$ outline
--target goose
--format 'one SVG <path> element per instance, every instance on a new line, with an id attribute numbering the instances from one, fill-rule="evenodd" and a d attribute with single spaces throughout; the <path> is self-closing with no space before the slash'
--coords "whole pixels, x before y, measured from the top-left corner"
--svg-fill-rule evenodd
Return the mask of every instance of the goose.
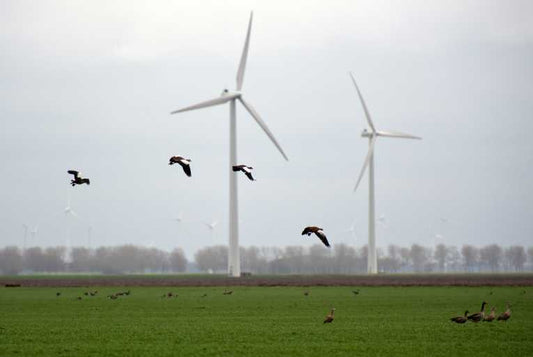
<path id="1" fill-rule="evenodd" d="M 357 289 L 358 290 L 354 290 L 351 292 L 355 295 L 358 295 L 359 294 L 359 290 Z"/>
<path id="2" fill-rule="evenodd" d="M 68 170 L 67 173 L 73 175 L 74 177 L 75 178 L 71 180 L 71 184 L 72 186 L 84 184 L 90 185 L 90 179 L 81 177 L 79 172 L 75 170 Z"/>
<path id="3" fill-rule="evenodd" d="M 476 323 L 480 321 L 484 318 L 484 313 L 485 305 L 488 303 L 484 301 L 482 302 L 481 311 L 468 316 L 467 318 L 473 322 L 477 322 Z"/>
<path id="4" fill-rule="evenodd" d="M 460 323 L 462 324 L 467 322 L 468 318 L 467 316 L 469 312 L 467 309 L 464 314 L 464 316 L 460 316 L 454 317 L 450 319 L 451 321 L 456 323 Z"/>
<path id="5" fill-rule="evenodd" d="M 315 226 L 308 226 L 303 230 L 302 235 L 308 234 L 306 235 L 310 236 L 314 232 L 318 238 L 322 241 L 325 246 L 329 248 L 330 246 L 328 241 L 323 231 L 323 229 Z"/>
<path id="6" fill-rule="evenodd" d="M 326 317 L 323 323 L 331 323 L 333 321 L 334 317 L 334 313 L 336 309 L 334 308 L 332 308 L 330 312 Z"/>
<path id="7" fill-rule="evenodd" d="M 484 317 L 483 320 L 483 321 L 488 322 L 492 322 L 495 318 L 495 307 L 492 307 L 491 310 L 490 314 Z"/>
<path id="8" fill-rule="evenodd" d="M 506 311 L 499 315 L 497 319 L 499 321 L 507 321 L 511 316 L 511 314 L 510 305 L 508 301 L 506 304 Z"/>
<path id="9" fill-rule="evenodd" d="M 178 164 L 183 168 L 183 170 L 188 177 L 191 177 L 191 170 L 190 166 L 191 160 L 189 159 L 184 158 L 180 156 L 172 156 L 169 160 L 169 165 Z"/>
<path id="10" fill-rule="evenodd" d="M 230 295 L 234 292 L 231 290 L 225 290 L 223 293 L 223 295 Z"/>
<path id="11" fill-rule="evenodd" d="M 231 167 L 234 172 L 241 171 L 252 181 L 256 181 L 255 180 L 252 175 L 251 171 L 254 168 L 246 165 L 236 165 Z"/>

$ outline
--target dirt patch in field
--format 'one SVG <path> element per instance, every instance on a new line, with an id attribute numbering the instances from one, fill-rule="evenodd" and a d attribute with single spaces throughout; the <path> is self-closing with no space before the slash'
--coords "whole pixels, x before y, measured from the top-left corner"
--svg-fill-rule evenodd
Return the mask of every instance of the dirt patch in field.
<path id="1" fill-rule="evenodd" d="M 108 277 L 104 276 L 86 277 L 41 277 L 37 278 L 29 277 L 0 277 L 0 286 L 15 285 L 26 287 L 71 287 L 104 286 L 533 286 L 533 274 L 502 274 L 494 275 L 478 274 L 465 274 L 461 275 L 388 275 L 366 276 L 285 276 L 267 277 L 253 276 L 238 278 L 233 278 L 217 276 L 210 277 L 202 276 L 197 277 L 176 275 L 170 276 L 116 276 Z"/>

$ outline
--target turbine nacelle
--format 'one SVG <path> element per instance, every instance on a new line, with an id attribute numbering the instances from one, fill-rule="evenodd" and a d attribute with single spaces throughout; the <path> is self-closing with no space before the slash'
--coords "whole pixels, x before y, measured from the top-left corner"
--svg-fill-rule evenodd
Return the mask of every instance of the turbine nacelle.
<path id="1" fill-rule="evenodd" d="M 226 88 L 222 91 L 221 96 L 222 97 L 226 97 L 237 98 L 242 96 L 242 92 L 240 91 L 232 91 Z"/>
<path id="2" fill-rule="evenodd" d="M 361 134 L 362 137 L 370 138 L 374 136 L 375 134 L 375 133 L 366 129 L 364 129 Z"/>

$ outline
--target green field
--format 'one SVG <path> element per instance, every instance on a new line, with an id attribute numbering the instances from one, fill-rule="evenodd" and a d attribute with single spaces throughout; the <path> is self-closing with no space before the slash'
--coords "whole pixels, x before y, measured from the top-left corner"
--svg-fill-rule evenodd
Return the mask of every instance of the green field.
<path id="1" fill-rule="evenodd" d="M 224 288 L 217 287 L 195 288 L 130 287 L 126 288 L 103 287 L 79 288 L 0 288 L 0 356 L 281 356 L 378 356 L 533 356 L 533 289 L 518 287 L 360 287 L 360 295 L 353 295 L 351 287 L 232 287 L 233 295 L 223 295 Z M 507 323 L 499 322 L 458 325 L 450 322 L 449 318 L 463 313 L 465 309 L 476 312 L 484 299 L 502 311 L 505 301 L 511 301 L 513 314 Z M 336 316 L 332 324 L 321 323 L 331 307 L 336 307 Z M 129 289 L 132 295 L 110 300 L 106 295 Z M 100 292 L 94 297 L 85 297 L 82 292 L 95 289 Z M 178 298 L 161 298 L 169 291 L 179 294 Z M 304 296 L 304 291 L 309 291 L 309 296 Z M 56 291 L 63 293 L 56 298 Z"/>

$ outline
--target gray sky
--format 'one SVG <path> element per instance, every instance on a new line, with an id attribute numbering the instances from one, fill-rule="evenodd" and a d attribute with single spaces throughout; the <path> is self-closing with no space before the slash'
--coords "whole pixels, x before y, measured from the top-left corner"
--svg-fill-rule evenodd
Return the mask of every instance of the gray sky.
<path id="1" fill-rule="evenodd" d="M 347 72 L 353 71 L 378 129 L 398 130 L 422 136 L 424 141 L 381 139 L 376 146 L 376 214 L 385 216 L 387 225 L 378 225 L 377 246 L 421 244 L 533 244 L 533 142 L 528 138 L 533 129 L 533 2 L 527 1 L 418 1 L 0 1 L 0 150 L 3 159 L 0 168 L 0 245 L 22 245 L 24 223 L 39 228 L 34 240 L 28 236 L 28 245 L 63 245 L 67 226 L 63 212 L 69 190 L 78 219 L 72 221 L 72 244 L 87 245 L 87 227 L 92 226 L 92 245 L 144 244 L 166 249 L 181 245 L 190 259 L 200 246 L 227 243 L 229 142 L 228 105 L 170 116 L 169 111 L 220 95 L 225 86 L 233 90 L 250 10 L 255 11 L 244 91 L 290 157 L 286 163 L 250 116 L 238 105 L 238 161 L 255 167 L 256 183 L 239 176 L 240 242 L 242 246 L 309 245 L 317 242 L 299 235 L 304 225 L 322 225 L 332 243 L 365 244 L 367 239 L 368 181 L 365 177 L 357 193 L 351 192 L 367 150 L 367 140 L 359 137 L 366 121 Z M 192 158 L 193 178 L 187 178 L 179 167 L 168 167 L 168 158 L 174 154 Z M 72 168 L 91 178 L 91 186 L 70 187 L 66 170 Z M 213 236 L 202 222 L 219 220 Z M 355 221 L 356 238 L 346 232 Z M 181 213 L 185 222 L 171 221 Z"/>

